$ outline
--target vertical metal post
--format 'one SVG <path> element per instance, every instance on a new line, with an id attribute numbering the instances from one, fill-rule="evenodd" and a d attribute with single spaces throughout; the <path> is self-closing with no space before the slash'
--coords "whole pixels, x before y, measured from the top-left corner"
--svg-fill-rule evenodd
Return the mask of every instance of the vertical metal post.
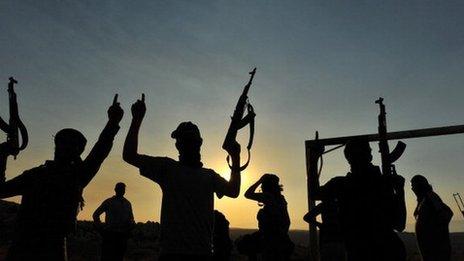
<path id="1" fill-rule="evenodd" d="M 314 193 L 316 189 L 319 189 L 318 173 L 317 168 L 317 162 L 320 156 L 319 151 L 314 145 L 314 143 L 306 143 L 306 157 L 307 179 L 308 203 L 308 211 L 311 211 L 315 206 L 315 201 L 312 197 L 312 193 Z M 316 225 L 309 223 L 309 254 L 308 256 L 310 261 L 319 261 L 320 257 L 319 252 L 318 235 Z"/>

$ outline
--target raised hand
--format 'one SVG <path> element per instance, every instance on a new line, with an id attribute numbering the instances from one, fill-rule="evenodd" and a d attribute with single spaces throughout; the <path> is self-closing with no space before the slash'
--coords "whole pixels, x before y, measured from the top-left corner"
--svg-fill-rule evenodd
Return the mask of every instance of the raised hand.
<path id="1" fill-rule="evenodd" d="M 117 124 L 120 122 L 123 116 L 124 112 L 122 108 L 121 109 L 120 104 L 118 101 L 118 94 L 115 94 L 112 105 L 109 108 L 107 114 L 108 112 L 108 117 L 110 122 Z"/>
<path id="2" fill-rule="evenodd" d="M 142 120 L 144 116 L 146 111 L 145 98 L 145 94 L 142 94 L 142 98 L 138 100 L 133 104 L 131 108 L 132 114 L 134 120 Z"/>
<path id="3" fill-rule="evenodd" d="M 241 149 L 241 145 L 238 142 L 234 141 L 227 145 L 225 149 L 229 155 L 230 155 L 232 159 L 241 157 L 240 156 Z"/>

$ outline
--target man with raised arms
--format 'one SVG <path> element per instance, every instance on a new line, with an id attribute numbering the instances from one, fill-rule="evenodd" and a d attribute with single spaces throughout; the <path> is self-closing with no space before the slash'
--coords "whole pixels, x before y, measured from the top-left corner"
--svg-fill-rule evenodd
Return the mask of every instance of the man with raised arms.
<path id="1" fill-rule="evenodd" d="M 202 143 L 202 139 L 198 127 L 190 122 L 183 122 L 172 132 L 171 137 L 176 141 L 175 145 L 179 153 L 179 159 L 175 160 L 167 157 L 156 157 L 138 154 L 138 134 L 146 109 L 143 94 L 142 99 L 133 104 L 131 109 L 133 118 L 124 146 L 123 159 L 130 164 L 139 168 L 142 175 L 159 184 L 163 194 L 161 210 L 161 249 L 160 260 L 212 260 L 212 240 L 214 209 L 214 192 L 220 199 L 223 195 L 234 198 L 238 197 L 240 190 L 240 145 L 236 142 L 226 151 L 231 155 L 232 161 L 231 179 L 227 181 L 214 171 L 203 167 L 200 151 Z"/>
<path id="2" fill-rule="evenodd" d="M 108 121 L 97 142 L 85 159 L 81 159 L 81 155 L 85 149 L 86 139 L 82 133 L 77 130 L 68 128 L 58 131 L 54 138 L 55 146 L 54 159 L 46 161 L 43 165 L 26 171 L 22 174 L 4 183 L 0 183 L 0 198 L 4 198 L 21 195 L 22 197 L 16 220 L 15 237 L 8 253 L 7 260 L 66 260 L 66 237 L 75 230 L 76 220 L 79 209 L 83 207 L 83 200 L 82 195 L 85 188 L 97 173 L 104 160 L 108 155 L 113 145 L 113 140 L 119 129 L 119 123 L 123 116 L 123 111 L 117 101 L 117 94 L 108 110 Z"/>

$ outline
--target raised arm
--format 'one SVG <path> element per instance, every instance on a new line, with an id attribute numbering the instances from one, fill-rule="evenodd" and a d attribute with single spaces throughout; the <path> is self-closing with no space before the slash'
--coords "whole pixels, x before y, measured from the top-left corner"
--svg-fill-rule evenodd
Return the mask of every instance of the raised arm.
<path id="1" fill-rule="evenodd" d="M 133 116 L 129 130 L 125 140 L 123 151 L 123 160 L 132 165 L 137 167 L 141 167 L 143 159 L 142 155 L 138 154 L 138 136 L 141 124 L 146 111 L 145 100 L 145 96 L 146 95 L 142 94 L 142 99 L 135 102 L 131 107 L 132 115 Z"/>
<path id="2" fill-rule="evenodd" d="M 247 199 L 254 200 L 259 202 L 263 202 L 264 200 L 264 194 L 262 193 L 257 193 L 256 190 L 262 182 L 263 176 L 261 176 L 261 178 L 248 188 L 244 195 Z"/>
<path id="3" fill-rule="evenodd" d="M 119 123 L 122 118 L 124 113 L 117 99 L 118 95 L 116 94 L 114 98 L 113 103 L 108 110 L 108 121 L 106 125 L 100 135 L 98 140 L 94 146 L 89 154 L 83 162 L 85 170 L 81 173 L 83 180 L 83 186 L 86 186 L 96 174 L 104 160 L 108 155 L 111 149 L 113 144 L 113 140 L 119 129 Z"/>
<path id="4" fill-rule="evenodd" d="M 0 183 L 1 185 L 4 181 L 5 183 L 5 174 L 7 162 L 7 159 L 9 155 L 8 150 L 8 145 L 6 142 L 0 144 Z"/>
<path id="5" fill-rule="evenodd" d="M 317 205 L 302 218 L 308 223 L 313 224 L 319 227 L 323 224 L 317 221 L 317 216 L 321 214 L 322 212 L 323 205 L 321 205 L 325 203 L 321 203 Z"/>
<path id="6" fill-rule="evenodd" d="M 236 198 L 239 196 L 240 192 L 241 181 L 240 160 L 240 152 L 241 148 L 239 143 L 235 142 L 233 145 L 229 146 L 228 151 L 226 151 L 231 155 L 232 163 L 232 167 L 231 172 L 230 179 L 226 185 L 225 187 L 224 194 L 225 195 L 232 198 Z"/>

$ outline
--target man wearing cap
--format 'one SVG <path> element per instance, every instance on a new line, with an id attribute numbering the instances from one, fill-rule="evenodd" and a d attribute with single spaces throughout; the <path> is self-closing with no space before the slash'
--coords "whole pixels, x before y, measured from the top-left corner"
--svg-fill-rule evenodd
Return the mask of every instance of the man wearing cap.
<path id="1" fill-rule="evenodd" d="M 0 198 L 4 198 L 21 195 L 22 197 L 16 220 L 15 237 L 8 253 L 7 260 L 66 260 L 66 238 L 75 228 L 78 211 L 82 208 L 84 203 L 82 195 L 84 189 L 96 174 L 104 160 L 111 150 L 114 138 L 119 129 L 119 123 L 123 116 L 123 112 L 115 96 L 113 103 L 108 110 L 108 121 L 97 142 L 84 160 L 80 157 L 85 148 L 86 140 L 82 133 L 74 129 L 63 129 L 56 134 L 54 139 L 55 145 L 54 160 L 46 161 L 43 165 L 26 171 L 22 174 L 0 185 Z"/>
<path id="2" fill-rule="evenodd" d="M 231 179 L 227 181 L 211 169 L 203 168 L 200 151 L 202 143 L 202 139 L 198 127 L 190 122 L 183 122 L 172 132 L 171 137 L 176 141 L 175 145 L 179 153 L 179 159 L 175 160 L 167 157 L 155 157 L 139 154 L 137 150 L 138 144 L 138 134 L 146 109 L 143 97 L 132 105 L 132 122 L 124 144 L 123 159 L 130 164 L 139 168 L 142 175 L 159 184 L 163 194 L 161 210 L 161 249 L 160 260 L 212 260 L 212 241 L 214 209 L 214 192 L 220 199 L 223 195 L 234 198 L 238 197 L 240 189 L 240 145 L 237 143 L 230 147 L 228 152 L 232 159 Z"/>
<path id="3" fill-rule="evenodd" d="M 344 154 L 350 166 L 350 171 L 346 176 L 333 178 L 312 195 L 316 199 L 323 200 L 333 200 L 338 207 L 341 228 L 347 254 L 347 261 L 404 261 L 406 257 L 404 244 L 395 232 L 403 230 L 406 222 L 404 192 L 404 178 L 398 175 L 382 175 L 379 167 L 372 164 L 372 156 L 369 142 L 365 139 L 360 138 L 348 142 L 345 147 Z"/>
<path id="4" fill-rule="evenodd" d="M 126 186 L 124 183 L 120 182 L 115 185 L 115 195 L 112 197 L 107 199 L 97 208 L 93 214 L 94 223 L 97 229 L 101 233 L 102 239 L 102 246 L 101 261 L 122 261 L 127 247 L 127 241 L 135 224 L 131 203 L 124 197 Z M 105 212 L 105 223 L 101 224 L 100 216 Z"/>
<path id="5" fill-rule="evenodd" d="M 453 213 L 449 207 L 442 201 L 438 194 L 434 192 L 432 187 L 424 176 L 420 175 L 415 175 L 411 180 L 412 189 L 417 198 L 417 206 L 414 212 L 414 216 L 416 219 L 415 231 L 418 244 L 423 260 L 424 261 L 447 261 L 451 260 L 451 246 L 449 234 L 449 223 L 453 215 Z"/>

